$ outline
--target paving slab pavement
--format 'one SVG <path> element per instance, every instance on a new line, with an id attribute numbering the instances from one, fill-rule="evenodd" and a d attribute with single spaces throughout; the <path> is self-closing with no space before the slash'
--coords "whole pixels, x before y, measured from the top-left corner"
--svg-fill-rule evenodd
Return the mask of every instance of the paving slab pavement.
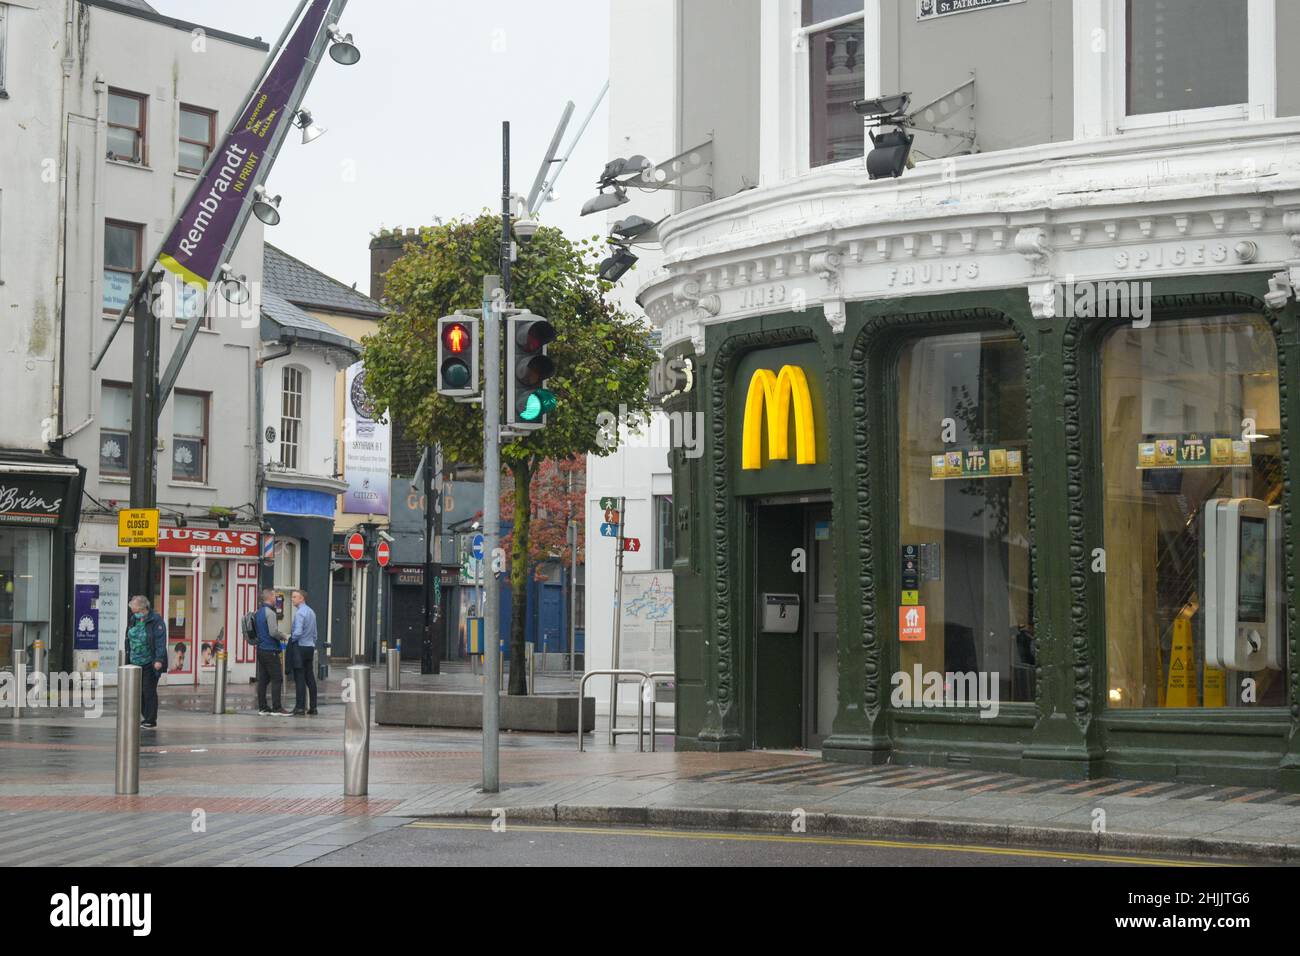
<path id="1" fill-rule="evenodd" d="M 500 794 L 480 793 L 481 763 L 478 731 L 372 727 L 369 795 L 358 799 L 342 797 L 342 705 L 328 688 L 318 717 L 298 719 L 242 713 L 205 714 L 192 690 L 164 688 L 160 727 L 143 733 L 139 796 L 116 797 L 113 790 L 115 702 L 109 701 L 101 718 L 89 720 L 72 711 L 0 720 L 0 864 L 296 865 L 419 817 L 489 817 L 504 810 L 507 819 L 747 828 L 789 832 L 798 817 L 810 832 L 843 832 L 895 839 L 935 839 L 1081 850 L 1232 858 L 1250 862 L 1300 863 L 1300 795 L 1173 781 L 1056 781 L 933 767 L 859 767 L 823 762 L 816 752 L 639 753 L 629 736 L 612 748 L 598 731 L 579 754 L 573 735 L 502 734 Z M 1105 829 L 1095 830 L 1096 810 L 1105 810 Z M 200 811 L 206 830 L 193 829 Z"/>

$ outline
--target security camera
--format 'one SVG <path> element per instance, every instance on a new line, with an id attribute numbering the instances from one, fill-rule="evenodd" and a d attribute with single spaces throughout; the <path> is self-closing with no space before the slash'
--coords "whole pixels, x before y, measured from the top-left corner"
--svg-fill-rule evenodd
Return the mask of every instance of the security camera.
<path id="1" fill-rule="evenodd" d="M 389 543 L 395 543 L 395 538 L 385 531 L 383 530 L 378 530 L 378 535 L 380 539 Z"/>

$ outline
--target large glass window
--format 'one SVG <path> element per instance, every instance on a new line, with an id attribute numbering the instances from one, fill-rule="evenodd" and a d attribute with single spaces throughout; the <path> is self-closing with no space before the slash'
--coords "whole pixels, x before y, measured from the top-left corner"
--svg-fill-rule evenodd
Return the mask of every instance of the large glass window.
<path id="1" fill-rule="evenodd" d="M 0 667 L 9 668 L 12 664 L 14 646 L 28 648 L 30 668 L 32 644 L 38 639 L 44 641 L 48 648 L 50 640 L 51 584 L 51 532 L 47 530 L 0 526 Z"/>
<path id="2" fill-rule="evenodd" d="M 807 30 L 809 107 L 808 119 L 809 139 L 809 166 L 813 167 L 863 157 L 865 134 L 862 118 L 852 110 L 852 101 L 863 98 L 865 82 L 864 55 L 865 32 L 863 0 L 804 0 L 802 7 L 802 25 Z"/>
<path id="3" fill-rule="evenodd" d="M 1028 701 L 1034 699 L 1035 661 L 1028 510 L 1027 403 L 1024 348 L 1015 336 L 1002 330 L 930 336 L 906 346 L 900 356 L 899 557 L 901 593 L 898 597 L 900 671 L 908 677 L 901 698 L 913 706 L 936 703 L 922 695 L 929 674 L 942 674 L 945 702 L 975 704 L 970 694 L 997 695 L 997 701 Z"/>
<path id="4" fill-rule="evenodd" d="M 1104 543 L 1108 692 L 1109 706 L 1117 708 L 1279 706 L 1285 703 L 1285 588 L 1279 568 L 1282 483 L 1277 355 L 1270 325 L 1255 315 L 1228 315 L 1156 323 L 1148 329 L 1119 328 L 1105 339 L 1102 349 L 1101 451 L 1104 481 Z M 1228 635 L 1234 646 L 1225 650 L 1222 635 L 1240 620 L 1256 619 L 1272 602 L 1278 633 L 1244 627 L 1239 658 L 1236 632 Z M 1237 596 L 1229 617 L 1224 614 L 1229 583 Z M 1268 576 L 1264 571 L 1279 569 L 1271 585 Z M 1231 660 L 1243 666 L 1238 671 L 1224 665 Z M 1250 640 L 1266 645 L 1251 652 Z"/>
<path id="5" fill-rule="evenodd" d="M 1248 0 L 1127 0 L 1127 115 L 1149 114 L 1247 103 L 1248 99 Z"/>

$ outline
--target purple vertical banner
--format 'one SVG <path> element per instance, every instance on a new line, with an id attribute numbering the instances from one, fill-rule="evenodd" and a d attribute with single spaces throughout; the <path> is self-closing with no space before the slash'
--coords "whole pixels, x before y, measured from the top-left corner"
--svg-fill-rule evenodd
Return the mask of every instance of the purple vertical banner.
<path id="1" fill-rule="evenodd" d="M 99 585 L 77 584 L 74 590 L 74 650 L 99 650 L 99 614 L 98 607 Z"/>
<path id="2" fill-rule="evenodd" d="M 309 54 L 328 12 L 329 0 L 314 0 L 235 127 L 218 148 L 217 157 L 163 245 L 159 259 L 160 264 L 187 284 L 205 288 L 218 274 L 223 263 L 222 252 L 237 226 L 241 205 L 252 198 L 250 188 L 264 168 L 275 160 L 269 150 L 276 130 L 283 122 L 292 122 L 292 93 L 309 65 Z"/>

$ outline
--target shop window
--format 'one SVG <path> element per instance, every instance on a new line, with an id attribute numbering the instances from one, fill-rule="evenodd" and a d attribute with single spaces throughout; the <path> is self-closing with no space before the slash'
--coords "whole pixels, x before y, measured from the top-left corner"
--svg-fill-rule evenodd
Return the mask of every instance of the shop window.
<path id="1" fill-rule="evenodd" d="M 280 465 L 289 470 L 299 469 L 300 447 L 302 439 L 304 376 L 303 370 L 290 366 L 283 369 L 281 393 Z"/>
<path id="2" fill-rule="evenodd" d="M 203 483 L 206 479 L 208 420 L 208 394 L 177 390 L 175 394 L 173 440 L 173 478 L 177 481 Z"/>
<path id="3" fill-rule="evenodd" d="M 181 105 L 179 117 L 178 155 L 178 169 L 182 171 L 197 174 L 202 171 L 215 145 L 215 130 L 216 114 L 212 111 L 190 106 Z"/>
<path id="4" fill-rule="evenodd" d="M 146 163 L 146 137 L 147 99 L 142 95 L 119 90 L 110 90 L 108 96 L 107 135 L 108 150 L 107 157 L 116 161 L 140 164 Z"/>
<path id="5" fill-rule="evenodd" d="M 654 514 L 654 569 L 672 569 L 674 556 L 674 543 L 673 500 L 671 495 L 656 495 L 653 500 Z"/>
<path id="6" fill-rule="evenodd" d="M 864 0 L 803 0 L 801 21 L 807 44 L 807 55 L 809 168 L 859 158 L 864 155 L 865 134 L 862 118 L 852 110 L 852 101 L 863 98 L 866 75 L 864 65 L 865 45 Z"/>
<path id="7" fill-rule="evenodd" d="M 32 645 L 39 639 L 49 646 L 50 638 L 51 584 L 51 533 L 44 529 L 29 529 L 0 526 L 0 668 L 12 664 L 14 647 L 27 648 L 30 667 Z"/>
<path id="8" fill-rule="evenodd" d="M 1277 352 L 1271 328 L 1255 315 L 1228 315 L 1158 323 L 1167 342 L 1178 339 L 1178 348 L 1161 352 L 1153 335 L 1116 330 L 1105 339 L 1101 349 L 1102 394 L 1100 432 L 1104 487 L 1104 533 L 1107 696 L 1112 708 L 1282 706 L 1285 702 L 1285 590 L 1281 573 L 1270 583 L 1267 571 L 1279 568 L 1282 484 Z M 1239 657 L 1236 634 L 1222 636 L 1239 620 L 1267 617 L 1270 604 L 1278 630 L 1244 628 L 1242 637 L 1265 645 Z M 1226 593 L 1228 575 L 1238 600 L 1230 610 L 1218 596 Z"/>
<path id="9" fill-rule="evenodd" d="M 945 703 L 976 705 L 973 694 L 996 696 L 997 701 L 1031 701 L 1034 697 L 1035 664 L 1028 508 L 1028 403 L 1023 345 L 1011 333 L 988 331 L 926 337 L 905 347 L 899 359 L 900 432 L 899 467 L 899 670 L 908 677 L 902 698 L 910 707 L 937 703 L 921 693 L 931 674 L 942 675 Z M 818 589 L 833 594 L 833 579 Z M 913 679 L 919 666 L 921 681 Z"/>
<path id="10" fill-rule="evenodd" d="M 122 384 L 104 383 L 101 390 L 99 470 L 101 477 L 129 477 L 132 399 L 131 386 Z"/>
<path id="11" fill-rule="evenodd" d="M 117 315 L 129 300 L 131 291 L 142 270 L 143 226 L 110 220 L 105 222 L 103 299 L 102 306 L 105 314 Z"/>

